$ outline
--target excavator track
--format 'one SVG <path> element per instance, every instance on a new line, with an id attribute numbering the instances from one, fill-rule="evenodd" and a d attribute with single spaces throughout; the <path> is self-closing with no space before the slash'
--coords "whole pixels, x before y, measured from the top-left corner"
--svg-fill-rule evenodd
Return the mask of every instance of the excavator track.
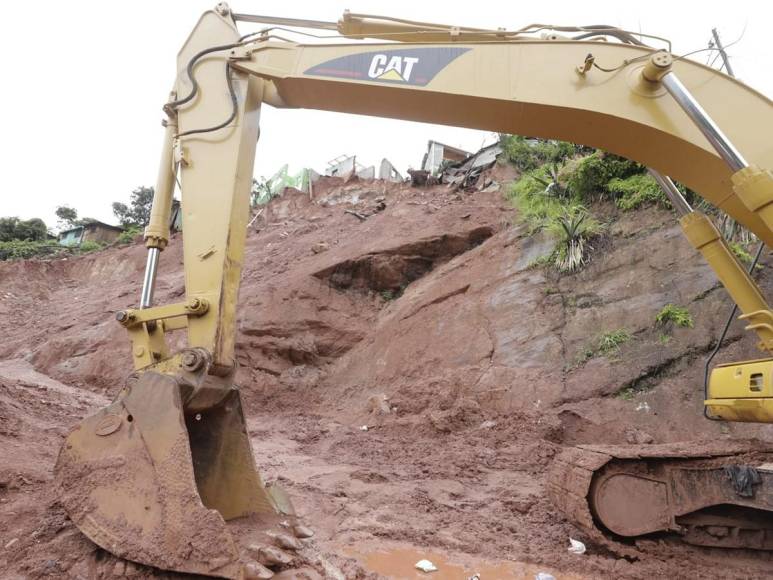
<path id="1" fill-rule="evenodd" d="M 632 540 L 655 534 L 672 534 L 687 543 L 700 546 L 765 550 L 773 550 L 773 445 L 757 441 L 738 443 L 684 444 L 612 446 L 583 445 L 566 449 L 557 456 L 548 475 L 548 495 L 567 519 L 586 532 L 589 538 L 622 555 L 632 555 Z"/>

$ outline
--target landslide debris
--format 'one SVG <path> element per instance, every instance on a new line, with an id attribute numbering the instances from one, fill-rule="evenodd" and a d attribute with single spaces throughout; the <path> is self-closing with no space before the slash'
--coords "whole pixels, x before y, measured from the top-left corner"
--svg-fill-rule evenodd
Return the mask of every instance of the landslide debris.
<path id="1" fill-rule="evenodd" d="M 266 479 L 279 479 L 315 528 L 320 547 L 355 579 L 364 573 L 344 558 L 356 545 L 360 550 L 411 547 L 493 562 L 512 560 L 583 577 L 756 577 L 771 569 L 769 556 L 694 549 L 667 539 L 639 541 L 628 560 L 590 545 L 582 558 L 566 554 L 565 543 L 579 532 L 560 518 L 546 498 L 544 474 L 561 445 L 581 443 L 659 443 L 770 435 L 765 427 L 709 423 L 701 418 L 702 355 L 710 349 L 729 307 L 713 275 L 683 239 L 669 211 L 655 204 L 631 214 L 608 201 L 588 208 L 607 226 L 586 266 L 571 275 L 534 262 L 555 250 L 555 238 L 521 219 L 504 195 L 513 172 L 496 165 L 490 179 L 504 184 L 499 191 L 455 191 L 443 185 L 428 187 L 326 178 L 315 189 L 314 198 L 292 190 L 273 200 L 250 226 L 244 267 L 237 352 L 250 434 L 259 468 Z M 145 254 L 140 244 L 68 259 L 0 263 L 0 568 L 11 577 L 152 577 L 155 572 L 117 561 L 85 541 L 67 521 L 50 488 L 50 471 L 64 433 L 78 418 L 100 406 L 120 388 L 131 364 L 124 332 L 112 319 L 113 311 L 136 304 Z M 184 294 L 179 238 L 162 254 L 157 299 L 169 303 Z M 668 302 L 688 306 L 695 326 L 673 328 L 666 343 L 653 319 Z M 753 340 L 735 324 L 719 360 L 754 358 Z M 631 337 L 614 348 L 580 357 L 596 337 L 622 329 Z M 772 279 L 763 267 L 759 281 L 769 293 Z"/>

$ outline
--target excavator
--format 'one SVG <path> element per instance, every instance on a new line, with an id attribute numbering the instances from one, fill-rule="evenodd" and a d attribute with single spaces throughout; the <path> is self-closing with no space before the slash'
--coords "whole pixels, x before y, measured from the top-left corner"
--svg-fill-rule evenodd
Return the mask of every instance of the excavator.
<path id="1" fill-rule="evenodd" d="M 773 127 L 773 104 L 768 98 L 721 72 L 672 53 L 669 41 L 604 25 L 568 26 L 534 24 L 513 30 L 460 27 L 346 12 L 337 23 L 237 14 L 223 2 L 201 16 L 177 56 L 177 74 L 165 112 L 163 144 L 150 221 L 146 229 L 147 263 L 138 307 L 119 311 L 115 318 L 129 333 L 134 371 L 111 404 L 78 424 L 66 438 L 54 470 L 61 500 L 71 520 L 92 542 L 118 557 L 164 570 L 226 578 L 266 578 L 296 564 L 312 533 L 296 515 L 288 494 L 276 485 L 265 485 L 257 471 L 238 388 L 234 383 L 238 288 L 244 256 L 251 182 L 262 106 L 315 109 L 443 124 L 581 143 L 634 160 L 651 169 L 677 212 L 685 236 L 709 264 L 739 309 L 747 331 L 755 334 L 764 358 L 716 366 L 706 386 L 705 413 L 710 420 L 773 423 L 773 313 L 753 279 L 736 258 L 710 218 L 690 206 L 673 180 L 686 186 L 756 235 L 768 247 L 773 246 Z M 548 492 L 563 515 L 590 534 L 624 543 L 649 534 L 669 533 L 696 545 L 773 550 L 773 444 L 757 443 L 707 446 L 591 446 L 568 448 L 556 458 L 548 478 Z M 186 299 L 172 304 L 154 304 L 153 296 L 160 255 L 169 242 L 169 213 L 176 182 L 181 194 Z M 166 334 L 186 331 L 187 347 L 171 353 Z M 236 23 L 261 23 L 257 32 L 240 33 Z M 288 38 L 294 32 L 314 39 L 305 45 Z"/>

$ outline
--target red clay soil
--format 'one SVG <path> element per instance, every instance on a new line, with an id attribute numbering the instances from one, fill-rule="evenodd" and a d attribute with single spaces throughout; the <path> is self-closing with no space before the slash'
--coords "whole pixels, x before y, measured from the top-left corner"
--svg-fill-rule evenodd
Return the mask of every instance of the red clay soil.
<path id="1" fill-rule="evenodd" d="M 590 265 L 578 274 L 559 276 L 532 263 L 551 249 L 549 239 L 529 235 L 499 191 L 464 193 L 440 187 L 416 190 L 405 184 L 327 179 L 315 189 L 315 200 L 294 190 L 271 202 L 250 228 L 243 280 L 238 341 L 239 375 L 255 457 L 265 479 L 281 481 L 316 534 L 316 547 L 350 579 L 390 570 L 398 577 L 423 577 L 408 560 L 430 557 L 442 568 L 430 578 L 531 578 L 539 570 L 561 578 L 763 578 L 773 570 L 773 559 L 767 553 L 687 547 L 671 536 L 650 538 L 627 546 L 620 552 L 590 541 L 583 556 L 568 553 L 569 538 L 589 540 L 563 519 L 546 499 L 544 474 L 561 446 L 583 443 L 636 444 L 755 438 L 773 441 L 772 427 L 710 423 L 701 418 L 702 362 L 730 308 L 724 292 L 680 234 L 670 213 L 653 209 L 615 216 Z M 113 312 L 136 304 L 146 254 L 140 243 L 76 258 L 0 263 L 0 578 L 64 578 L 159 577 L 163 573 L 114 559 L 82 537 L 68 520 L 53 491 L 51 470 L 64 435 L 75 422 L 111 400 L 132 368 L 125 333 L 113 319 Z M 180 240 L 176 238 L 162 256 L 156 301 L 172 302 L 184 295 Z M 753 338 L 734 325 L 719 361 L 756 357 Z M 695 328 L 655 327 L 655 315 L 668 302 L 689 307 Z M 593 351 L 594 336 L 624 327 L 634 338 L 606 355 Z M 771 290 L 766 267 L 760 279 Z"/>

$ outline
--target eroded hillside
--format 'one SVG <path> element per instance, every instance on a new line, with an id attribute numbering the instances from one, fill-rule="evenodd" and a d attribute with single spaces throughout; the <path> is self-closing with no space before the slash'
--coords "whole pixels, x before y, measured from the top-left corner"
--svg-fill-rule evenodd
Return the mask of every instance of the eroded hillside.
<path id="1" fill-rule="evenodd" d="M 760 553 L 689 548 L 667 538 L 640 541 L 626 558 L 592 542 L 583 556 L 567 553 L 569 536 L 584 539 L 551 505 L 544 494 L 544 473 L 561 446 L 582 443 L 641 444 L 755 437 L 773 441 L 773 427 L 714 423 L 702 419 L 703 359 L 713 346 L 731 306 L 715 278 L 683 238 L 671 212 L 653 207 L 626 213 L 603 203 L 597 210 L 609 226 L 595 241 L 590 262 L 577 273 L 561 274 L 540 264 L 555 242 L 520 222 L 502 191 L 456 192 L 446 187 L 414 188 L 406 184 L 328 179 L 313 198 L 293 190 L 272 201 L 250 229 L 243 278 L 238 342 L 239 380 L 248 407 L 249 431 L 259 468 L 268 479 L 280 478 L 317 532 L 317 542 L 352 578 L 366 574 L 348 556 L 378 572 L 375 550 L 433 555 L 464 578 L 529 577 L 542 570 L 559 577 L 764 577 L 773 562 Z M 67 260 L 0 262 L 0 569 L 7 578 L 152 576 L 154 572 L 116 561 L 87 542 L 67 520 L 51 488 L 51 469 L 64 434 L 73 423 L 114 396 L 131 369 L 126 337 L 111 313 L 136 304 L 146 252 L 140 243 Z M 180 239 L 164 252 L 156 297 L 159 302 L 178 300 L 184 293 Z M 718 361 L 755 358 L 754 340 L 734 323 Z M 667 303 L 688 309 L 694 326 L 658 325 L 655 318 Z M 494 177 L 501 182 L 514 178 L 513 170 L 498 166 Z M 771 290 L 771 279 L 765 266 L 758 273 L 764 289 Z M 600 341 L 615 333 L 625 340 Z"/>

